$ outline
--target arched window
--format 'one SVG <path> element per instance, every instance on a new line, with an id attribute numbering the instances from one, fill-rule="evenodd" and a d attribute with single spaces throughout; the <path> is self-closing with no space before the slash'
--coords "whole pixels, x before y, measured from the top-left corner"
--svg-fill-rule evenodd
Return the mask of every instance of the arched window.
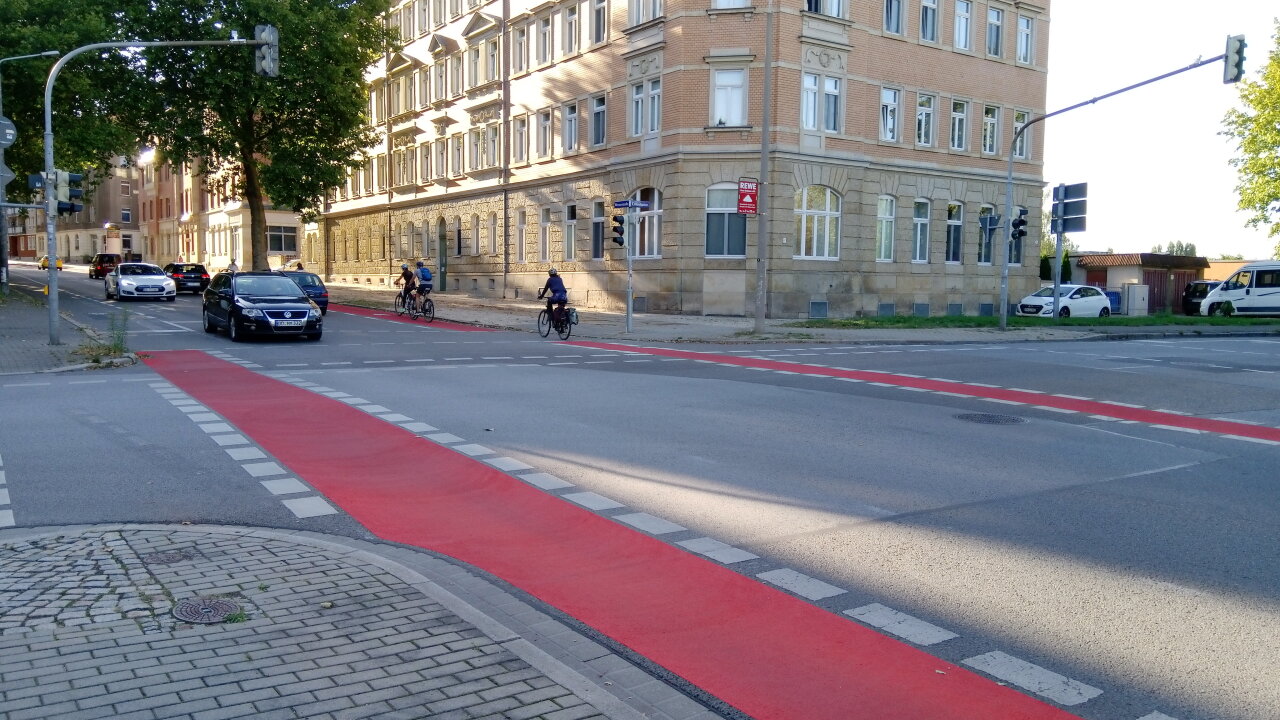
<path id="1" fill-rule="evenodd" d="M 928 262 L 930 223 L 930 214 L 931 206 L 929 201 L 924 199 L 915 199 L 913 209 L 913 220 L 912 235 L 913 239 L 912 262 L 923 263 Z"/>
<path id="2" fill-rule="evenodd" d="M 522 263 L 526 261 L 527 210 L 521 209 L 516 212 L 516 226 L 513 241 L 515 245 L 516 257 L 516 262 Z"/>
<path id="3" fill-rule="evenodd" d="M 876 235 L 877 242 L 876 261 L 892 261 L 894 257 L 894 248 L 896 205 L 896 199 L 890 196 L 879 196 L 877 205 Z"/>
<path id="4" fill-rule="evenodd" d="M 706 221 L 705 254 L 710 257 L 745 257 L 746 239 L 746 216 L 739 214 L 737 210 L 738 191 L 736 183 L 725 182 L 713 185 L 707 189 L 706 202 Z"/>
<path id="5" fill-rule="evenodd" d="M 963 205 L 957 201 L 948 202 L 947 211 L 946 262 L 951 263 L 959 263 L 962 259 L 963 231 Z"/>
<path id="6" fill-rule="evenodd" d="M 439 217 L 436 224 L 437 232 L 437 244 L 439 248 L 442 264 L 447 253 L 448 243 L 447 225 L 444 217 Z"/>
<path id="7" fill-rule="evenodd" d="M 488 225 L 487 229 L 488 241 L 488 252 L 491 254 L 498 254 L 498 242 L 497 237 L 498 221 L 496 212 L 490 212 L 488 219 Z"/>
<path id="8" fill-rule="evenodd" d="M 630 200 L 648 203 L 648 207 L 642 207 L 636 215 L 636 226 L 633 232 L 628 233 L 628 239 L 633 257 L 650 257 L 655 258 L 661 256 L 661 231 L 662 193 L 654 188 L 641 188 L 631 195 Z"/>
<path id="9" fill-rule="evenodd" d="M 461 256 L 463 252 L 463 228 L 461 216 L 455 216 L 453 219 L 453 235 L 455 239 L 455 255 Z"/>
<path id="10" fill-rule="evenodd" d="M 479 255 L 481 251 L 481 231 L 480 218 L 479 214 L 472 214 L 471 219 L 472 249 L 472 255 Z"/>
<path id="11" fill-rule="evenodd" d="M 550 259 L 551 209 L 547 206 L 540 209 L 540 217 L 538 241 L 538 261 L 547 263 Z"/>
<path id="12" fill-rule="evenodd" d="M 995 215 L 995 208 L 991 205 L 981 205 L 979 213 L 979 247 L 978 260 L 979 264 L 991 264 L 993 260 L 993 251 L 992 238 L 993 232 L 988 232 L 982 228 L 982 218 Z"/>
<path id="13" fill-rule="evenodd" d="M 795 233 L 797 245 L 796 257 L 807 258 L 838 259 L 839 250 L 841 200 L 834 190 L 824 186 L 812 185 L 797 191 L 795 198 Z"/>

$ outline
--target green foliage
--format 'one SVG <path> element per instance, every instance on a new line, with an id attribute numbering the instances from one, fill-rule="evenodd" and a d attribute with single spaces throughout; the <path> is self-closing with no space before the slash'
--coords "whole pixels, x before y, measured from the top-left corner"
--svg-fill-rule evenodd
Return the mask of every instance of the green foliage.
<path id="1" fill-rule="evenodd" d="M 1243 109 L 1232 109 L 1225 115 L 1223 134 L 1236 140 L 1237 155 L 1229 162 L 1238 172 L 1239 209 L 1253 213 L 1245 223 L 1251 227 L 1267 226 L 1271 237 L 1280 235 L 1280 20 L 1277 19 L 1273 45 L 1257 80 L 1244 80 L 1237 85 Z M 1275 257 L 1280 258 L 1280 243 L 1275 250 Z"/>
<path id="2" fill-rule="evenodd" d="M 1243 255 L 1237 254 L 1233 255 L 1229 254 L 1222 254 L 1216 260 L 1229 261 L 1240 261 L 1244 260 Z"/>
<path id="3" fill-rule="evenodd" d="M 1151 252 L 1157 254 L 1165 254 L 1183 256 L 1196 256 L 1196 248 L 1194 243 L 1184 243 L 1180 241 L 1175 241 L 1170 243 L 1167 250 L 1162 248 L 1164 247 L 1159 244 L 1153 247 Z"/>

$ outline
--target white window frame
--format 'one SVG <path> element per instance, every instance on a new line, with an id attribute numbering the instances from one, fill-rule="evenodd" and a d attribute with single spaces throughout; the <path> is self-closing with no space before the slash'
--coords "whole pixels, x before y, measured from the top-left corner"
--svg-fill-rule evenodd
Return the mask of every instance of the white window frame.
<path id="1" fill-rule="evenodd" d="M 964 205 L 958 201 L 950 201 L 947 206 L 947 220 L 946 243 L 944 250 L 945 263 L 956 264 L 961 263 L 963 258 L 964 224 Z"/>
<path id="2" fill-rule="evenodd" d="M 550 233 L 552 225 L 552 212 L 550 207 L 544 207 L 540 209 L 538 257 L 540 262 L 550 262 Z"/>
<path id="3" fill-rule="evenodd" d="M 628 15 L 630 25 L 635 26 L 661 17 L 663 13 L 663 0 L 629 0 Z"/>
<path id="4" fill-rule="evenodd" d="M 451 168 L 452 175 L 456 177 L 461 176 L 464 172 L 464 150 L 465 142 L 462 134 L 455 134 L 450 138 L 451 154 Z"/>
<path id="5" fill-rule="evenodd" d="M 1016 159 L 1025 160 L 1029 158 L 1031 147 L 1029 137 L 1032 131 L 1028 130 L 1020 135 L 1016 135 L 1016 139 L 1013 145 L 1013 155 Z M 1014 130 L 1015 134 L 1027 124 L 1030 120 L 1030 112 L 1028 111 L 1015 109 L 1013 113 Z"/>
<path id="6" fill-rule="evenodd" d="M 592 244 L 591 257 L 596 260 L 603 259 L 605 252 L 605 240 L 606 206 L 602 200 L 593 200 L 593 209 L 591 231 Z"/>
<path id="7" fill-rule="evenodd" d="M 998 153 L 999 149 L 1000 130 L 999 126 L 1000 114 L 1000 107 L 991 105 L 983 105 L 982 135 L 982 146 L 981 150 L 983 154 L 994 155 Z"/>
<path id="8" fill-rule="evenodd" d="M 719 127 L 742 127 L 747 125 L 747 69 L 740 68 L 715 68 L 711 70 L 712 75 L 711 124 Z"/>
<path id="9" fill-rule="evenodd" d="M 607 34 L 608 22 L 608 0 L 591 0 L 590 39 L 592 45 L 597 45 L 606 42 L 608 38 Z"/>
<path id="10" fill-rule="evenodd" d="M 963 152 L 967 149 L 969 101 L 954 99 L 951 100 L 950 131 L 950 149 Z"/>
<path id="11" fill-rule="evenodd" d="M 630 246 L 630 253 L 633 258 L 661 258 L 662 222 L 662 193 L 655 188 L 647 187 L 636 190 L 628 199 L 639 201 L 649 201 L 649 207 L 634 213 L 635 225 L 628 228 L 627 241 Z"/>
<path id="12" fill-rule="evenodd" d="M 955 49 L 968 51 L 972 49 L 972 26 L 973 0 L 956 0 L 955 5 L 953 28 L 953 45 Z"/>
<path id="13" fill-rule="evenodd" d="M 552 126 L 552 112 L 549 108 L 538 112 L 536 117 L 535 140 L 535 157 L 540 160 L 551 158 L 553 149 Z"/>
<path id="14" fill-rule="evenodd" d="M 896 205 L 896 197 L 882 195 L 878 197 L 877 206 L 876 233 L 876 262 L 892 262 L 894 257 L 894 244 Z"/>
<path id="15" fill-rule="evenodd" d="M 425 35 L 428 31 L 430 27 L 430 4 L 429 0 L 416 0 L 418 13 L 417 22 L 418 26 L 417 29 L 419 35 Z"/>
<path id="16" fill-rule="evenodd" d="M 844 4 L 844 0 L 806 0 L 806 10 L 812 12 L 838 18 L 845 18 Z"/>
<path id="17" fill-rule="evenodd" d="M 491 38 L 486 41 L 485 80 L 486 83 L 498 81 L 500 73 L 500 59 L 499 42 L 497 38 Z"/>
<path id="18" fill-rule="evenodd" d="M 535 52 L 536 66 L 542 66 L 550 64 L 552 60 L 553 44 L 553 24 L 550 14 L 539 17 L 535 21 Z"/>
<path id="19" fill-rule="evenodd" d="M 467 58 L 467 88 L 473 88 L 479 85 L 481 81 L 482 73 L 481 66 L 483 58 L 482 48 L 479 46 L 468 47 Z"/>
<path id="20" fill-rule="evenodd" d="M 978 249 L 978 265 L 993 265 L 994 233 L 988 234 L 981 226 L 981 218 L 988 216 L 995 215 L 995 207 L 989 204 L 985 204 L 980 207 L 978 215 L 979 220 L 978 225 L 979 230 Z M 994 232 L 998 233 L 999 229 Z"/>
<path id="21" fill-rule="evenodd" d="M 563 217 L 561 226 L 562 234 L 562 256 L 564 262 L 574 262 L 576 255 L 576 205 L 567 205 L 562 209 Z M 575 217 L 570 217 L 571 209 Z"/>
<path id="22" fill-rule="evenodd" d="M 920 19 L 920 35 L 921 41 L 934 44 L 938 43 L 940 32 L 939 0 L 921 0 Z"/>
<path id="23" fill-rule="evenodd" d="M 561 145 L 565 154 L 578 151 L 579 117 L 579 112 L 577 100 L 561 106 Z"/>
<path id="24" fill-rule="evenodd" d="M 918 198 L 913 201 L 913 219 L 912 236 L 913 240 L 912 255 L 912 263 L 929 263 L 929 246 L 931 205 L 928 199 Z"/>
<path id="25" fill-rule="evenodd" d="M 809 185 L 796 191 L 794 208 L 796 243 L 795 259 L 838 260 L 840 249 L 840 237 L 842 198 L 834 189 L 821 185 Z M 822 203 L 812 202 L 820 198 Z M 821 198 L 816 197 L 821 192 Z"/>
<path id="26" fill-rule="evenodd" d="M 528 124 L 529 123 L 528 116 L 523 115 L 513 118 L 512 161 L 515 163 L 522 163 L 527 162 L 528 158 L 529 139 Z"/>
<path id="27" fill-rule="evenodd" d="M 590 142 L 592 147 L 604 146 L 607 141 L 607 101 L 605 95 L 597 95 L 591 97 L 589 101 L 591 105 L 591 114 L 589 122 Z"/>
<path id="28" fill-rule="evenodd" d="M 631 121 L 631 137 L 637 137 L 655 135 L 659 133 L 661 128 L 661 78 L 653 78 L 632 84 Z"/>
<path id="29" fill-rule="evenodd" d="M 1004 10 L 1000 8 L 988 7 L 986 29 L 986 54 L 991 57 L 1002 57 L 1003 49 L 1003 36 Z"/>
<path id="30" fill-rule="evenodd" d="M 527 69 L 528 47 L 528 29 L 527 25 L 521 25 L 513 30 L 512 53 L 512 73 L 522 73 Z"/>
<path id="31" fill-rule="evenodd" d="M 464 74 L 464 60 L 462 52 L 456 52 L 450 59 L 450 89 L 453 97 L 461 97 L 464 90 L 463 80 Z"/>
<path id="32" fill-rule="evenodd" d="M 524 208 L 516 211 L 516 230 L 514 238 L 516 254 L 516 262 L 522 263 L 526 262 L 527 248 L 527 212 Z"/>
<path id="33" fill-rule="evenodd" d="M 1019 14 L 1017 22 L 1017 40 L 1015 56 L 1017 62 L 1024 64 L 1032 64 L 1034 59 L 1034 18 Z"/>
<path id="34" fill-rule="evenodd" d="M 472 214 L 471 219 L 472 242 L 471 247 L 471 254 L 478 257 L 481 253 L 480 232 L 481 227 L 479 214 Z"/>
<path id="35" fill-rule="evenodd" d="M 562 33 L 563 55 L 568 56 L 579 51 L 580 35 L 579 15 L 577 5 L 568 5 L 562 12 Z"/>
<path id="36" fill-rule="evenodd" d="M 882 87 L 881 92 L 880 115 L 880 140 L 888 142 L 899 142 L 898 118 L 901 99 L 901 91 L 894 88 Z"/>
<path id="37" fill-rule="evenodd" d="M 884 0 L 884 6 L 883 27 L 885 33 L 896 35 L 903 35 L 904 30 L 903 3 L 904 0 Z"/>
<path id="38" fill-rule="evenodd" d="M 498 220 L 496 212 L 490 212 L 487 224 L 487 250 L 489 254 L 498 254 Z"/>
<path id="39" fill-rule="evenodd" d="M 915 142 L 917 146 L 930 147 L 934 146 L 936 131 L 936 115 L 937 95 L 917 93 L 916 128 L 916 135 Z"/>
<path id="40" fill-rule="evenodd" d="M 728 258 L 746 258 L 746 217 L 738 214 L 737 201 L 738 188 L 737 183 L 729 182 L 715 183 L 706 190 L 706 219 L 704 243 L 705 257 Z M 718 238 L 711 238 L 712 215 L 723 216 L 721 226 L 722 232 Z M 723 252 L 712 252 L 709 247 L 715 242 Z M 729 252 L 730 248 L 741 245 L 742 252 L 738 253 Z"/>

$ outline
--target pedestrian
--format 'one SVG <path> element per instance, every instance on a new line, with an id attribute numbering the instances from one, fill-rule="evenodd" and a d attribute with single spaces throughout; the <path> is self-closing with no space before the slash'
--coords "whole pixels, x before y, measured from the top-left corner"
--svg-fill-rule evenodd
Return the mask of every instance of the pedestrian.
<path id="1" fill-rule="evenodd" d="M 304 271 L 304 265 L 303 263 L 300 259 L 297 263 L 296 268 L 297 271 Z"/>
<path id="2" fill-rule="evenodd" d="M 233 273 L 237 273 L 239 269 L 236 263 L 235 258 L 231 258 L 230 264 L 226 268 L 227 272 Z"/>

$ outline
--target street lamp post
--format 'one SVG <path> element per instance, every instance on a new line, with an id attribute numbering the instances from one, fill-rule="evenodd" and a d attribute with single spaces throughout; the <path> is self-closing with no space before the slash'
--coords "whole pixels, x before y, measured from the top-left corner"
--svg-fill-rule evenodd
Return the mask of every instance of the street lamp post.
<path id="1" fill-rule="evenodd" d="M 9 287 L 8 273 L 9 261 L 8 214 L 6 206 L 7 200 L 6 184 L 12 179 L 12 175 L 4 165 L 4 151 L 6 144 L 0 141 L 0 293 L 7 294 Z M 46 57 L 55 57 L 59 55 L 59 51 L 51 50 L 39 53 L 0 58 L 0 65 L 6 62 L 27 59 Z M 0 74 L 0 119 L 4 118 L 3 105 L 3 85 L 2 74 Z"/>

